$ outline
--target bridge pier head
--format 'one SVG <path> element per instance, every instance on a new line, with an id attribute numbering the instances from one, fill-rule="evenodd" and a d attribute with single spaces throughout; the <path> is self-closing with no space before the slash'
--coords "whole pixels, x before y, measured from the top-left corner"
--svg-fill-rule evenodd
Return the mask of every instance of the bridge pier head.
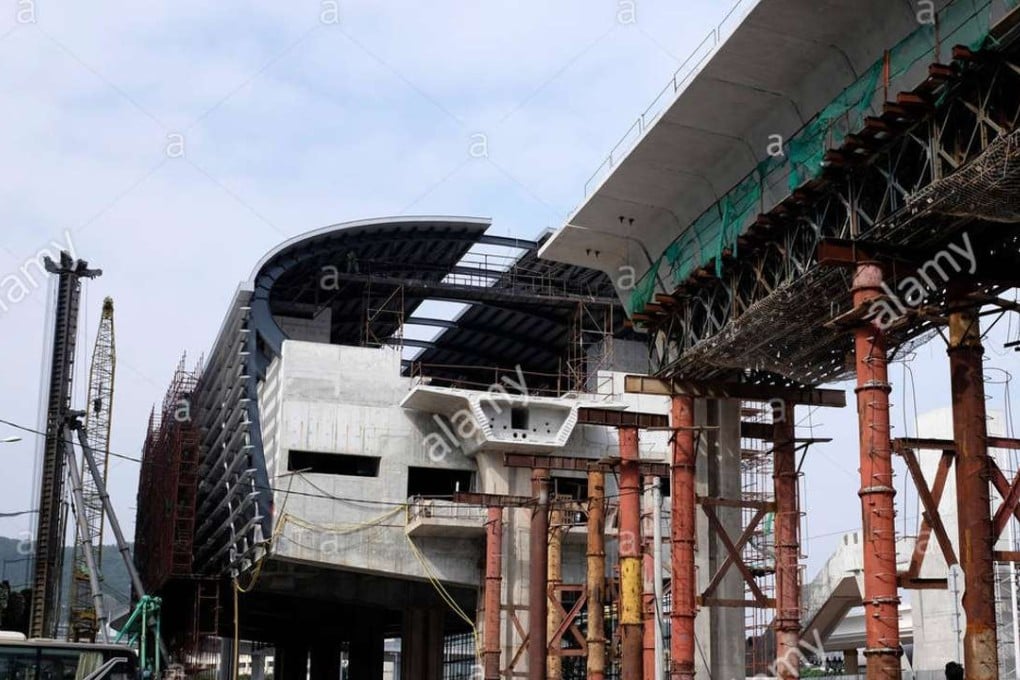
<path id="1" fill-rule="evenodd" d="M 995 539 L 990 511 L 989 483 L 991 474 L 987 444 L 987 426 L 983 372 L 983 354 L 978 306 L 967 297 L 974 289 L 966 284 L 950 285 L 949 344 L 948 351 L 951 376 L 953 430 L 957 453 L 956 468 L 956 490 L 961 568 L 964 573 L 964 594 L 962 600 L 966 621 L 963 649 L 963 663 L 969 679 L 976 680 L 998 680 L 998 646 L 997 642 L 994 543 Z"/>
<path id="2" fill-rule="evenodd" d="M 864 604 L 866 617 L 867 680 L 887 680 L 901 677 L 901 648 L 899 630 L 899 605 L 896 554 L 893 474 L 887 353 L 883 329 L 874 321 L 862 321 L 854 330 L 854 341 L 857 384 L 856 389 L 859 425 L 861 487 L 859 493 L 862 509 L 864 581 Z M 864 310 L 882 295 L 883 271 L 879 262 L 861 260 L 855 268 L 852 289 L 854 309 Z"/>

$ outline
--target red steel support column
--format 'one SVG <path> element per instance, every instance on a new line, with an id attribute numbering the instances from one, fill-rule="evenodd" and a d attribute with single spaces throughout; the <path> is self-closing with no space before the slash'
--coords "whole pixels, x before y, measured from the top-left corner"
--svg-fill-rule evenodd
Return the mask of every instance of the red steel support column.
<path id="1" fill-rule="evenodd" d="M 799 677 L 800 590 L 799 575 L 800 546 L 799 541 L 800 518 L 796 461 L 794 403 L 786 403 L 784 409 L 778 413 L 774 421 L 774 459 L 773 476 L 776 505 L 775 518 L 776 588 L 776 616 L 774 625 L 776 640 L 776 675 L 782 680 Z"/>
<path id="2" fill-rule="evenodd" d="M 486 528 L 486 566 L 484 600 L 484 631 L 483 654 L 484 680 L 500 680 L 501 598 L 502 576 L 502 507 L 489 507 Z"/>
<path id="3" fill-rule="evenodd" d="M 606 643 L 604 629 L 605 575 L 606 571 L 604 534 L 605 522 L 605 497 L 604 474 L 601 470 L 590 470 L 588 474 L 589 509 L 587 529 L 587 579 L 588 601 L 588 622 L 586 638 L 588 647 L 588 655 L 586 665 L 588 680 L 604 680 Z"/>
<path id="4" fill-rule="evenodd" d="M 949 315 L 949 348 L 954 436 L 957 452 L 956 473 L 960 555 L 960 566 L 963 571 L 965 588 L 962 602 L 966 620 L 963 663 L 969 680 L 998 680 L 998 667 L 993 554 L 994 534 L 991 520 L 989 483 L 990 473 L 987 443 L 985 396 L 983 386 L 983 352 L 978 311 L 966 297 L 973 289 L 967 285 L 950 285 L 950 304 L 972 305 L 955 309 Z"/>
<path id="5" fill-rule="evenodd" d="M 642 554 L 640 501 L 641 497 L 640 470 L 638 444 L 638 429 L 634 427 L 620 427 L 619 432 L 619 442 L 621 458 L 620 471 L 620 501 L 619 538 L 621 603 L 620 609 L 622 680 L 643 680 L 642 579 Z"/>
<path id="6" fill-rule="evenodd" d="M 536 502 L 531 518 L 529 555 L 530 565 L 529 573 L 528 646 L 528 677 L 541 680 L 545 680 L 547 671 L 547 637 L 546 632 L 548 608 L 547 586 L 549 517 L 548 513 L 549 497 L 549 468 L 535 468 L 532 472 L 532 492 Z"/>
<path id="7" fill-rule="evenodd" d="M 872 322 L 858 327 L 854 333 L 860 445 L 860 465 L 863 538 L 864 585 L 867 673 L 868 680 L 886 680 L 901 677 L 900 660 L 902 649 L 900 644 L 898 610 L 899 603 L 895 546 L 894 488 L 891 454 L 890 412 L 886 346 L 882 329 Z M 853 302 L 855 308 L 866 308 L 882 294 L 882 268 L 877 262 L 863 262 L 858 265 L 853 278 Z"/>
<path id="8" fill-rule="evenodd" d="M 672 596 L 669 680 L 690 680 L 694 679 L 695 649 L 694 628 L 696 613 L 696 573 L 695 569 L 696 509 L 695 481 L 696 461 L 694 422 L 694 398 L 687 396 L 673 396 L 671 411 L 671 425 L 674 429 L 673 440 L 671 488 L 672 503 L 671 514 L 671 592 Z"/>

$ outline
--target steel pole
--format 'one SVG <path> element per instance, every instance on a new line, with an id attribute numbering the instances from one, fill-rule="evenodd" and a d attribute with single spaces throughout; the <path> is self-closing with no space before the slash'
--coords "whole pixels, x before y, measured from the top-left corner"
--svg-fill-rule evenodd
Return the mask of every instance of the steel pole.
<path id="1" fill-rule="evenodd" d="M 89 571 L 88 578 L 93 599 L 97 628 L 103 641 L 108 643 L 107 620 L 92 541 L 85 515 L 85 505 L 82 480 L 75 456 L 75 451 L 70 439 L 65 436 L 66 444 L 66 462 L 72 486 L 72 496 L 74 503 L 74 512 L 77 524 L 79 540 L 87 567 Z M 73 638 L 75 631 L 70 629 L 69 633 Z M 64 433 L 68 434 L 65 427 Z"/>
<path id="2" fill-rule="evenodd" d="M 643 587 L 644 595 L 642 599 L 642 640 L 645 676 L 645 680 L 655 680 L 655 589 L 652 583 L 655 573 L 655 564 L 652 558 L 653 547 L 651 538 L 646 538 L 645 543 L 645 548 L 642 560 L 644 582 Z M 646 527 L 646 532 L 652 527 Z"/>
<path id="3" fill-rule="evenodd" d="M 586 638 L 588 647 L 588 653 L 586 665 L 587 677 L 591 680 L 604 680 L 605 664 L 604 610 L 605 592 L 605 502 L 604 472 L 592 469 L 588 473 L 588 489 L 589 499 L 587 529 L 587 567 L 588 621 Z"/>
<path id="4" fill-rule="evenodd" d="M 548 584 L 547 589 L 551 597 L 558 599 L 558 587 L 562 582 L 562 537 L 563 511 L 554 507 L 550 512 L 550 533 L 548 553 Z M 550 646 L 547 673 L 548 680 L 562 680 L 562 657 L 552 651 L 552 646 Z M 547 639 L 551 640 L 562 622 L 563 618 L 562 613 L 559 607 L 552 607 L 548 609 L 547 630 Z"/>
<path id="5" fill-rule="evenodd" d="M 664 643 L 661 610 L 663 601 L 662 526 L 662 508 L 661 479 L 657 476 L 652 478 L 652 497 L 653 515 L 652 530 L 653 538 L 652 542 L 653 550 L 653 573 L 652 588 L 654 596 L 655 648 L 655 658 L 654 679 L 663 680 L 664 676 L 663 649 Z"/>
<path id="6" fill-rule="evenodd" d="M 502 577 L 502 561 L 501 557 L 503 532 L 502 523 L 502 507 L 489 507 L 486 528 L 486 568 L 484 602 L 485 607 L 483 652 L 484 680 L 499 680 L 500 676 L 501 599 Z"/>
<path id="7" fill-rule="evenodd" d="M 860 466 L 863 539 L 864 593 L 867 671 L 867 680 L 884 680 L 901 677 L 900 660 L 902 653 L 899 632 L 897 569 L 896 565 L 893 469 L 891 455 L 890 410 L 886 344 L 882 329 L 873 321 L 861 325 L 854 332 L 860 447 Z M 882 267 L 876 262 L 861 262 L 855 271 L 852 289 L 854 308 L 867 310 L 882 293 Z"/>
<path id="8" fill-rule="evenodd" d="M 532 472 L 532 490 L 535 503 L 531 518 L 529 555 L 530 563 L 529 567 L 528 654 L 528 677 L 540 680 L 546 679 L 548 649 L 546 633 L 548 607 L 547 586 L 549 517 L 548 513 L 549 493 L 549 468 L 535 468 Z"/>
<path id="9" fill-rule="evenodd" d="M 974 289 L 965 285 L 950 285 L 949 344 L 948 352 L 950 364 L 954 437 L 957 452 L 956 471 L 960 556 L 960 565 L 964 574 L 964 590 L 962 604 L 966 619 L 963 649 L 963 662 L 969 680 L 998 680 L 998 668 L 993 549 L 995 540 L 990 514 L 990 471 L 987 447 L 986 412 L 983 382 L 983 352 L 978 311 L 966 297 Z"/>
<path id="10" fill-rule="evenodd" d="M 696 582 L 695 559 L 696 527 L 696 495 L 695 484 L 696 458 L 694 420 L 694 398 L 677 394 L 671 400 L 671 424 L 673 431 L 671 494 L 672 498 L 671 519 L 671 585 L 672 599 L 670 655 L 670 680 L 690 680 L 694 679 L 695 659 L 694 627 L 696 614 Z"/>
<path id="11" fill-rule="evenodd" d="M 641 497 L 640 470 L 638 447 L 638 431 L 636 427 L 620 427 L 619 432 L 620 464 L 619 539 L 620 573 L 620 620 L 621 634 L 622 680 L 643 680 L 642 578 L 642 554 L 640 501 Z"/>
<path id="12" fill-rule="evenodd" d="M 782 680 L 799 677 L 800 590 L 799 575 L 799 560 L 800 556 L 799 533 L 800 518 L 796 460 L 794 403 L 786 403 L 781 415 L 774 420 L 774 456 L 773 477 L 776 508 L 775 520 L 776 588 L 776 616 L 774 624 L 776 639 L 776 675 Z"/>

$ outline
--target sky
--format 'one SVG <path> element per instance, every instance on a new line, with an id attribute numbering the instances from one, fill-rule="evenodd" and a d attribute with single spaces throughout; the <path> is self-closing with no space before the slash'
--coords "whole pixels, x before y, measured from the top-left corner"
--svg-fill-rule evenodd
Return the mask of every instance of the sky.
<path id="1" fill-rule="evenodd" d="M 492 217 L 492 233 L 527 238 L 560 226 L 583 197 L 584 183 L 687 56 L 731 8 L 729 0 L 561 0 L 556 3 L 360 1 L 118 3 L 12 0 L 0 14 L 0 149 L 6 169 L 0 182 L 0 345 L 0 418 L 34 427 L 38 421 L 41 363 L 45 355 L 46 282 L 30 264 L 43 249 L 70 242 L 77 254 L 105 272 L 84 290 L 81 346 L 91 349 L 103 296 L 115 299 L 118 367 L 111 450 L 138 456 L 150 410 L 161 398 L 182 351 L 193 361 L 210 347 L 234 290 L 264 253 L 286 238 L 324 225 L 378 216 L 444 214 Z M 858 526 L 856 415 L 852 408 L 811 414 L 815 436 L 835 436 L 834 443 L 812 447 L 805 461 L 808 571 L 822 564 L 841 532 Z M 922 412 L 948 405 L 948 372 L 943 348 L 933 344 L 918 351 L 907 393 L 896 367 L 896 408 Z M 32 507 L 37 438 L 26 434 L 22 442 L 0 445 L 0 514 Z M 129 535 L 133 534 L 137 464 L 116 459 L 110 472 L 113 501 Z M 30 515 L 0 520 L 0 535 L 17 536 L 29 529 Z M 87 353 L 80 352 L 76 389 L 83 394 Z M 1006 369 L 1017 362 L 1013 353 L 991 362 Z M 23 289 L 13 302 L 11 275 Z M 0 438 L 16 433 L 0 424 Z"/>

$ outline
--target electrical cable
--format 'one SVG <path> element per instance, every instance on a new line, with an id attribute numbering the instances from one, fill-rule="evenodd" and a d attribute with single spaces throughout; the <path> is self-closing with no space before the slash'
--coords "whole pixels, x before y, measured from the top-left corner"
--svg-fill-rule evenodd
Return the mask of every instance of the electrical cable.
<path id="1" fill-rule="evenodd" d="M 31 510 L 27 510 L 12 512 L 0 512 L 0 518 L 7 518 L 21 516 L 29 514 L 34 514 L 40 511 L 37 509 L 33 509 Z"/>

